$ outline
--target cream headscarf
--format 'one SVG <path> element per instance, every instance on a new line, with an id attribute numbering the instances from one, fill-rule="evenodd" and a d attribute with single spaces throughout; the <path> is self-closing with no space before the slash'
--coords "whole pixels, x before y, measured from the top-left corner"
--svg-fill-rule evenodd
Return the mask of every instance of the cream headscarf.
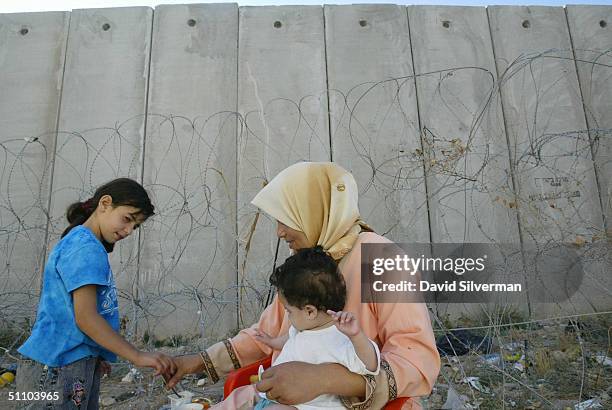
<path id="1" fill-rule="evenodd" d="M 251 203 L 289 227 L 305 234 L 311 246 L 320 245 L 337 261 L 349 252 L 362 229 L 372 231 L 367 225 L 360 220 L 358 205 L 358 189 L 353 176 L 341 167 L 332 162 L 304 162 L 292 165 L 282 171 L 267 184 L 255 197 Z"/>

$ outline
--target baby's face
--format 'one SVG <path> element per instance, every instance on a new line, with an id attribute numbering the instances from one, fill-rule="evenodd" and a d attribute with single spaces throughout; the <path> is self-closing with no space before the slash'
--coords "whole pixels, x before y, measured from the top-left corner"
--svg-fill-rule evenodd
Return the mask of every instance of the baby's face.
<path id="1" fill-rule="evenodd" d="M 279 299 L 285 308 L 290 322 L 296 329 L 300 331 L 309 329 L 313 327 L 313 322 L 310 318 L 308 310 L 305 308 L 301 309 L 297 307 L 290 305 L 285 298 L 280 292 L 279 295 Z"/>

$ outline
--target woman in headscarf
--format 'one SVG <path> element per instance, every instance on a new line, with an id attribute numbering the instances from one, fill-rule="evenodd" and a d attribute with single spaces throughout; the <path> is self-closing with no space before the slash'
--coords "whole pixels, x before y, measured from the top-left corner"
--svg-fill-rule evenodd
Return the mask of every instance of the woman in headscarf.
<path id="1" fill-rule="evenodd" d="M 345 310 L 356 314 L 366 335 L 379 345 L 381 353 L 381 372 L 376 376 L 361 376 L 350 372 L 341 365 L 331 363 L 315 365 L 297 362 L 284 363 L 267 370 L 262 381 L 257 384 L 257 389 L 264 391 L 270 399 L 286 404 L 304 403 L 322 394 L 334 394 L 339 395 L 347 408 L 365 408 L 378 409 L 397 397 L 413 397 L 405 408 L 420 408 L 418 396 L 430 394 L 440 368 L 440 361 L 426 305 L 422 303 L 361 303 L 361 245 L 367 243 L 391 243 L 387 239 L 373 232 L 360 218 L 358 207 L 358 188 L 352 175 L 334 163 L 306 163 L 296 163 L 282 171 L 256 195 L 252 203 L 278 221 L 277 234 L 293 250 L 320 245 L 337 261 L 346 283 L 347 299 Z M 258 329 L 274 337 L 286 334 L 290 324 L 280 300 L 276 297 L 262 313 L 258 323 L 240 332 L 233 338 L 220 342 L 197 354 L 179 357 L 174 360 L 180 368 L 168 384 L 172 386 L 188 373 L 206 372 L 210 380 L 215 382 L 231 371 L 271 355 L 279 355 L 254 337 Z M 253 388 L 248 386 L 236 389 L 218 408 L 238 409 L 252 405 Z"/>

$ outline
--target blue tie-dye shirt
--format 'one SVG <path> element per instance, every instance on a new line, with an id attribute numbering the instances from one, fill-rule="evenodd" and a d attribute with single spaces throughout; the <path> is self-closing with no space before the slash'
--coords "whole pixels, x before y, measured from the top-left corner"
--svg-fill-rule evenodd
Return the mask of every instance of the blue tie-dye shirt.
<path id="1" fill-rule="evenodd" d="M 97 285 L 97 311 L 116 332 L 119 327 L 119 316 L 116 289 L 106 250 L 94 234 L 87 227 L 77 226 L 58 242 L 50 254 L 45 268 L 42 293 L 40 298 L 37 316 L 31 335 L 18 350 L 22 355 L 52 367 L 64 366 L 83 358 L 93 356 L 101 356 L 104 360 L 115 361 L 116 355 L 103 348 L 82 332 L 76 324 L 72 291 L 86 285 Z"/>

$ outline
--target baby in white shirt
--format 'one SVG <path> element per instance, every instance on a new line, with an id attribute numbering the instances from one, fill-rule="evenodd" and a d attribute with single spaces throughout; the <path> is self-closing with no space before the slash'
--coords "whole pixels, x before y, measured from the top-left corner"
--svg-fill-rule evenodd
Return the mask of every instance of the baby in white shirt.
<path id="1" fill-rule="evenodd" d="M 262 331 L 258 331 L 256 336 L 257 340 L 281 352 L 272 365 L 293 361 L 299 361 L 313 364 L 328 363 L 339 363 L 354 373 L 375 375 L 379 373 L 380 356 L 379 347 L 364 334 L 356 318 L 352 313 L 343 311 L 346 300 L 346 286 L 334 260 L 324 252 L 321 247 L 299 250 L 277 268 L 270 279 L 271 284 L 277 287 L 279 300 L 285 308 L 291 325 L 288 334 L 274 338 Z M 337 395 L 322 395 L 309 402 L 292 406 L 280 404 L 266 398 L 261 399 L 253 409 L 286 410 L 345 409 Z"/>

